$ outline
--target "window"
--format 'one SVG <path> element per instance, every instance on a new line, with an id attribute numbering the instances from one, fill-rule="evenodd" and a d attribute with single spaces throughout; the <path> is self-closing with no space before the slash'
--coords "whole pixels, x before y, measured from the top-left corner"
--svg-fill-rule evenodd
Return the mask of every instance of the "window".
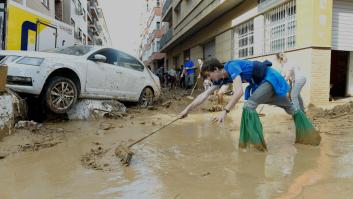
<path id="1" fill-rule="evenodd" d="M 49 0 L 42 0 L 42 4 L 46 7 L 49 8 Z"/>
<path id="2" fill-rule="evenodd" d="M 86 45 L 87 38 L 85 34 L 83 32 L 83 44 Z"/>
<path id="3" fill-rule="evenodd" d="M 160 7 L 160 0 L 157 0 L 156 3 L 157 7 Z"/>
<path id="4" fill-rule="evenodd" d="M 80 1 L 78 0 L 78 9 L 82 9 L 82 5 Z"/>
<path id="5" fill-rule="evenodd" d="M 73 18 L 71 18 L 71 25 L 75 27 L 75 22 Z"/>
<path id="6" fill-rule="evenodd" d="M 296 23 L 295 17 L 296 15 L 296 7 L 295 0 L 292 0 L 272 10 L 265 14 L 265 49 L 266 53 L 273 53 L 282 51 L 290 49 L 295 47 Z"/>
<path id="7" fill-rule="evenodd" d="M 139 71 L 144 71 L 144 67 L 138 60 L 131 56 L 127 54 L 120 51 L 119 50 L 118 62 L 118 66 L 120 66 L 128 68 Z"/>
<path id="8" fill-rule="evenodd" d="M 156 25 L 156 29 L 160 29 L 160 22 L 157 22 Z"/>
<path id="9" fill-rule="evenodd" d="M 156 48 L 157 46 L 157 52 L 161 51 L 160 50 L 160 41 L 155 42 L 157 43 Z"/>
<path id="10" fill-rule="evenodd" d="M 71 17 L 71 21 L 70 19 L 71 22 L 71 24 L 75 29 L 75 22 Z"/>
<path id="11" fill-rule="evenodd" d="M 110 65 L 116 65 L 117 61 L 118 52 L 116 50 L 108 48 L 104 48 L 106 49 L 99 50 L 91 55 L 90 55 L 88 59 L 91 59 L 93 56 L 99 54 L 97 55 L 101 55 L 105 57 L 106 57 L 106 61 L 102 63 L 112 64 Z"/>
<path id="12" fill-rule="evenodd" d="M 254 28 L 253 19 L 240 25 L 236 27 L 233 31 L 233 57 L 235 58 L 239 58 L 246 57 L 254 55 Z"/>
<path id="13" fill-rule="evenodd" d="M 80 38 L 82 39 L 82 31 L 79 27 L 79 33 L 78 31 L 79 37 Z"/>

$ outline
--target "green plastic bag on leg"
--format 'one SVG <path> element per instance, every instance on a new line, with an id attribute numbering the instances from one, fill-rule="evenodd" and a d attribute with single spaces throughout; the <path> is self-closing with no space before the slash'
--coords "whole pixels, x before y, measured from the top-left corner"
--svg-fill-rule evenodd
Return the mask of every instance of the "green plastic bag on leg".
<path id="1" fill-rule="evenodd" d="M 295 122 L 296 132 L 296 143 L 304 144 L 309 145 L 319 145 L 321 141 L 321 137 L 319 133 L 319 132 L 316 131 L 313 125 L 309 119 L 307 117 L 301 110 L 297 110 L 293 116 L 294 122 Z"/>
<path id="2" fill-rule="evenodd" d="M 240 130 L 239 147 L 242 148 L 247 148 L 247 146 L 252 145 L 258 150 L 261 151 L 267 151 L 267 147 L 265 141 L 264 141 L 262 124 L 256 111 L 251 109 L 243 108 Z"/>

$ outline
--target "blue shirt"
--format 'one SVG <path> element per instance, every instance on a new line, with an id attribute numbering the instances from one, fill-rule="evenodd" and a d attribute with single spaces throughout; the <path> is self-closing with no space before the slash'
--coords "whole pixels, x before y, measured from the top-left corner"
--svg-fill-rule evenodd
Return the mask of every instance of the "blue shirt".
<path id="1" fill-rule="evenodd" d="M 215 85 L 221 85 L 229 83 L 237 77 L 240 76 L 243 83 L 250 83 L 250 87 L 247 89 L 245 97 L 247 99 L 250 95 L 250 93 L 253 93 L 260 85 L 266 81 L 270 83 L 273 87 L 276 95 L 282 96 L 286 95 L 289 90 L 289 86 L 283 77 L 279 72 L 274 69 L 270 67 L 266 69 L 266 74 L 262 82 L 258 85 L 255 84 L 253 78 L 253 72 L 254 66 L 253 61 L 245 60 L 233 60 L 228 62 L 224 65 L 224 69 L 228 74 L 229 78 L 220 80 L 212 83 Z"/>
<path id="2" fill-rule="evenodd" d="M 224 66 L 224 68 L 227 72 L 230 78 L 233 80 L 238 76 L 240 75 L 241 78 L 243 83 L 249 82 L 248 83 L 252 82 L 253 69 L 254 65 L 253 66 L 253 61 L 245 60 L 231 60 L 233 61 L 228 61 Z"/>
<path id="3" fill-rule="evenodd" d="M 187 75 L 190 75 L 195 73 L 195 70 L 193 69 L 189 69 L 194 67 L 194 63 L 190 60 L 186 62 L 185 61 L 184 68 L 186 69 L 187 73 Z"/>

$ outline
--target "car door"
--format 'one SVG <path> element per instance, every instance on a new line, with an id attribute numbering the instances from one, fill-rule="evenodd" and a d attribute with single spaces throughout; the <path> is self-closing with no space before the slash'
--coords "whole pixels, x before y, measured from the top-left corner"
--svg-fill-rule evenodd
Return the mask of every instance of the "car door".
<path id="1" fill-rule="evenodd" d="M 119 83 L 117 81 L 119 76 L 115 70 L 116 66 L 114 64 L 116 63 L 117 57 L 116 53 L 111 49 L 102 49 L 90 55 L 88 59 L 87 76 L 86 84 L 86 88 L 88 95 L 93 96 L 111 97 L 116 94 L 111 90 L 115 90 Z M 91 58 L 97 54 L 106 57 L 106 61 L 104 62 L 96 61 L 92 61 Z"/>
<path id="2" fill-rule="evenodd" d="M 118 55 L 117 66 L 116 70 L 121 74 L 121 84 L 119 89 L 125 94 L 128 99 L 132 99 L 137 100 L 139 97 L 143 88 L 145 87 L 146 83 L 146 77 L 144 71 L 144 66 L 135 58 L 123 52 L 119 51 L 118 50 Z"/>

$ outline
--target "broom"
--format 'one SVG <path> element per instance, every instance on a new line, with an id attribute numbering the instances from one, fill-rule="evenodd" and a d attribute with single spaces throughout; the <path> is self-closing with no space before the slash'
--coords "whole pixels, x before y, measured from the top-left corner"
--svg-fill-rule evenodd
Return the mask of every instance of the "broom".
<path id="1" fill-rule="evenodd" d="M 175 119 L 167 124 L 164 125 L 158 129 L 150 133 L 136 141 L 126 146 L 125 144 L 121 143 L 115 150 L 115 155 L 119 158 L 122 165 L 125 166 L 129 166 L 132 158 L 132 156 L 135 154 L 129 149 L 133 146 L 139 143 L 156 133 L 180 119 L 178 118 Z"/>
<path id="2" fill-rule="evenodd" d="M 189 99 L 192 100 L 195 98 L 192 96 L 196 87 L 198 83 L 198 79 L 197 79 L 195 84 L 192 90 L 190 95 L 186 97 Z"/>

